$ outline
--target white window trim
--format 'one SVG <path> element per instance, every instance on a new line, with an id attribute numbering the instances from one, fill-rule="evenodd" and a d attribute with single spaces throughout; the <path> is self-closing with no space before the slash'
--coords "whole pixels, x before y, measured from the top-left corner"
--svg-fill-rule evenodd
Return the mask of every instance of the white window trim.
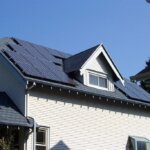
<path id="1" fill-rule="evenodd" d="M 39 126 L 39 130 L 44 130 L 46 133 L 45 138 L 45 142 L 47 143 L 43 144 L 38 144 L 36 140 L 35 146 L 47 147 L 46 148 L 46 150 L 50 149 L 49 148 L 49 128 L 41 126 L 40 128 Z"/>
<path id="2" fill-rule="evenodd" d="M 92 87 L 103 90 L 107 90 L 108 92 L 109 88 L 109 81 L 107 75 L 107 74 L 102 73 L 93 71 L 89 71 L 89 69 L 86 74 L 86 79 L 87 83 L 86 81 L 87 84 L 85 85 Z M 91 75 L 89 74 L 94 75 L 98 77 L 103 78 L 107 80 L 107 88 L 98 86 L 97 84 L 97 86 L 92 84 L 90 84 L 89 75 Z"/>

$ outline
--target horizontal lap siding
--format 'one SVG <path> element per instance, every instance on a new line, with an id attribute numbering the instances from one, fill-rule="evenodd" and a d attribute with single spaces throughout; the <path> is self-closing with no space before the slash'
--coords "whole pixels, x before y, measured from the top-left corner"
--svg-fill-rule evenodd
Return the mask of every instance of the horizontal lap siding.
<path id="1" fill-rule="evenodd" d="M 146 137 L 150 139 L 150 119 L 145 112 L 140 115 L 133 111 L 131 113 L 129 108 L 124 108 L 124 114 L 119 111 L 121 109 L 114 106 L 107 106 L 109 105 L 94 103 L 90 108 L 91 103 L 84 101 L 84 106 L 81 98 L 77 99 L 69 97 L 64 97 L 61 95 L 56 96 L 49 94 L 43 94 L 39 92 L 32 92 L 29 97 L 29 103 L 28 101 L 29 111 L 29 115 L 35 118 L 36 122 L 40 125 L 42 125 L 50 127 L 50 147 L 54 150 L 68 150 L 64 147 L 67 147 L 73 150 L 101 150 L 99 149 L 106 150 L 124 150 L 126 146 L 128 136 L 130 135 Z M 28 144 L 31 145 L 30 141 L 29 139 Z M 72 103 L 68 103 L 69 100 Z"/>

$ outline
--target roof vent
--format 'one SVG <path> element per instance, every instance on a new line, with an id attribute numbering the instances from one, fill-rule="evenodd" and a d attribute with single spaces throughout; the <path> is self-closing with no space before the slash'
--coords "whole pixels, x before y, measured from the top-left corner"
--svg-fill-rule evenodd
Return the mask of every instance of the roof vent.
<path id="1" fill-rule="evenodd" d="M 7 44 L 7 47 L 12 51 L 16 52 L 13 47 L 9 44 Z"/>
<path id="2" fill-rule="evenodd" d="M 20 45 L 21 45 L 15 38 L 11 38 L 15 44 Z"/>

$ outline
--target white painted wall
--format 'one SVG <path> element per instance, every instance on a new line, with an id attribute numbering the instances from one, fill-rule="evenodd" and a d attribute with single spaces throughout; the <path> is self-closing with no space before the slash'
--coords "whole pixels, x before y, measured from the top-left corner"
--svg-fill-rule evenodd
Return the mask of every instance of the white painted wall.
<path id="1" fill-rule="evenodd" d="M 128 135 L 140 136 L 145 137 L 150 139 L 150 111 L 123 104 L 117 104 L 106 102 L 97 101 L 90 98 L 78 95 L 72 97 L 72 96 L 67 93 L 63 93 L 58 90 L 57 92 L 49 89 L 47 90 L 41 88 L 30 91 L 29 95 L 28 108 L 29 116 L 33 116 L 38 124 L 50 127 L 50 147 L 52 150 L 67 150 L 67 148 L 63 147 L 62 144 L 57 144 L 63 142 L 72 150 L 125 150 L 127 142 Z M 32 150 L 32 138 L 30 137 L 28 141 L 28 150 Z M 56 149 L 56 145 L 59 147 Z"/>
<path id="2" fill-rule="evenodd" d="M 14 68 L 12 68 L 12 67 L 6 60 L 5 61 L 1 55 L 0 58 L 0 91 L 5 91 L 8 95 L 14 102 L 23 114 L 25 114 L 25 83 L 22 78 L 21 80 L 20 74 L 19 76 Z"/>

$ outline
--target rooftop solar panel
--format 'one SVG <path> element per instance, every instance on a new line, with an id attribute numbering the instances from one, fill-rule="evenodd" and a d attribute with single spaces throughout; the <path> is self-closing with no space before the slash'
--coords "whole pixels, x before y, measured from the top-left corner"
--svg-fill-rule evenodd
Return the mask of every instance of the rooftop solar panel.
<path id="1" fill-rule="evenodd" d="M 62 60 L 60 59 L 58 59 L 53 56 L 48 52 L 45 52 L 45 49 L 44 52 L 42 48 L 41 51 L 33 48 L 31 49 L 26 49 L 23 47 L 19 45 L 10 44 L 10 47 L 17 52 L 21 54 L 23 54 L 38 58 L 48 60 L 46 61 L 51 61 L 58 64 L 62 65 Z"/>
<path id="2" fill-rule="evenodd" d="M 65 58 L 64 59 L 69 57 L 71 55 L 63 53 L 59 51 L 49 48 L 35 44 L 34 45 L 34 46 L 38 46 L 37 47 L 45 49 L 51 53 L 52 55 L 57 56 L 61 58 Z M 29 42 L 18 39 L 15 40 L 19 41 L 17 42 L 21 44 L 19 45 L 23 45 L 21 46 L 28 48 L 32 46 L 33 46 L 33 44 Z"/>
<path id="3" fill-rule="evenodd" d="M 131 82 L 128 82 L 128 86 L 129 84 L 133 90 L 137 91 L 139 92 L 136 92 L 139 97 L 141 97 L 141 99 L 149 100 L 150 102 L 150 94 L 148 93 L 144 90 L 135 84 Z"/>
<path id="4" fill-rule="evenodd" d="M 131 98 L 134 99 L 142 100 L 148 102 L 150 102 L 150 94 L 149 94 L 137 85 L 134 83 L 130 82 L 130 81 L 125 79 L 125 86 L 122 85 L 120 81 L 117 81 L 115 84 L 118 89 L 119 89 Z"/>
<path id="5" fill-rule="evenodd" d="M 146 102 L 150 102 L 150 95 L 137 85 L 127 80 L 125 80 L 125 85 L 124 87 L 120 81 L 119 81 L 115 83 L 116 87 L 117 87 L 116 91 L 112 92 L 94 89 L 86 86 L 79 82 L 75 81 L 74 81 L 64 72 L 63 67 L 63 60 L 69 56 L 69 55 L 58 51 L 53 49 L 48 48 L 17 39 L 17 41 L 13 42 L 7 42 L 5 43 L 4 54 L 6 54 L 6 56 L 9 56 L 10 60 L 23 72 L 25 76 L 31 77 L 39 79 L 54 81 L 53 83 L 64 83 L 63 85 L 68 84 L 75 85 L 77 86 L 71 87 L 78 90 L 83 91 L 91 92 L 103 95 L 105 95 L 108 97 L 118 98 L 126 100 L 130 99 L 135 100 L 143 101 Z M 11 45 L 10 46 L 9 48 L 7 44 Z"/>
<path id="6" fill-rule="evenodd" d="M 39 58 L 38 58 L 23 54 L 12 51 L 5 51 L 5 53 L 6 53 L 14 60 L 16 64 L 20 66 L 20 67 L 26 75 L 34 76 L 40 78 L 44 79 L 51 80 L 58 82 L 62 82 L 68 84 L 72 84 L 73 86 L 73 81 L 70 79 L 66 73 L 64 73 L 62 67 L 55 65 L 53 62 L 49 61 Z"/>

